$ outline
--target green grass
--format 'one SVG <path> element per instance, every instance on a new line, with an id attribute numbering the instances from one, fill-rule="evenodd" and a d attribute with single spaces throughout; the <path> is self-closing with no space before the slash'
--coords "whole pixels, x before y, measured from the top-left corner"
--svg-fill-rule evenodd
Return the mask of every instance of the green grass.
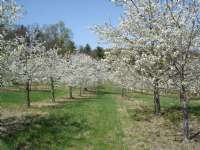
<path id="1" fill-rule="evenodd" d="M 84 149 L 103 150 L 123 150 L 122 136 L 122 132 L 117 112 L 117 105 L 111 94 L 106 94 L 100 91 L 97 96 L 93 98 L 86 98 L 78 100 L 77 99 L 73 102 L 69 102 L 65 104 L 61 107 L 49 108 L 43 108 L 42 111 L 46 112 L 50 115 L 41 118 L 35 122 L 23 132 L 20 132 L 10 137 L 7 137 L 2 140 L 3 144 L 5 150 L 23 149 L 44 150 L 56 150 L 71 149 L 80 150 Z"/>
<path id="2" fill-rule="evenodd" d="M 166 95 L 160 96 L 161 107 L 166 109 L 169 108 L 180 108 L 180 100 L 178 94 L 170 94 Z M 152 106 L 153 106 L 154 102 L 153 104 L 153 95 L 151 94 L 149 94 L 136 92 L 134 93 L 128 93 L 128 96 L 131 97 L 131 100 L 135 100 L 144 102 L 144 103 L 149 105 Z M 200 99 L 192 98 L 189 102 L 189 106 L 191 110 L 194 109 L 194 108 L 199 106 L 200 108 Z M 196 109 L 198 109 L 197 107 Z"/>
<path id="3" fill-rule="evenodd" d="M 12 135 L 0 139 L 0 150 L 13 150 L 17 149 L 24 150 L 61 150 L 65 149 L 74 150 L 126 150 L 129 143 L 124 142 L 124 129 L 122 125 L 122 121 L 127 121 L 120 117 L 119 107 L 123 108 L 124 103 L 129 104 L 130 101 L 134 102 L 135 101 L 141 102 L 142 109 L 137 108 L 133 109 L 125 104 L 128 116 L 127 120 L 130 117 L 132 121 L 129 122 L 133 128 L 136 121 L 139 127 L 138 121 L 144 125 L 146 120 L 148 123 L 153 117 L 153 95 L 149 94 L 133 93 L 128 93 L 129 96 L 129 101 L 127 101 L 125 99 L 120 102 L 116 100 L 120 93 L 120 88 L 113 88 L 112 85 L 107 84 L 107 85 L 98 87 L 99 90 L 96 96 L 87 97 L 83 97 L 80 99 L 74 99 L 74 101 L 63 102 L 61 106 L 38 108 L 30 108 L 36 112 L 45 112 L 47 115 L 40 117 L 29 123 L 24 131 L 19 131 Z M 165 96 L 161 96 L 162 117 L 168 119 L 176 127 L 181 126 L 182 116 L 180 109 L 180 103 L 178 95 L 169 95 Z M 0 92 L 0 106 L 7 107 L 14 106 L 12 107 L 23 105 L 25 102 L 25 93 L 21 91 L 10 92 Z M 192 119 L 196 118 L 200 120 L 200 100 L 190 100 L 190 114 Z M 46 100 L 50 100 L 51 97 L 50 92 L 32 91 L 31 98 L 33 102 Z M 56 95 L 59 97 L 67 94 L 66 89 L 57 89 Z M 141 138 L 148 139 L 146 136 Z"/>
<path id="4" fill-rule="evenodd" d="M 182 122 L 182 117 L 180 101 L 178 94 L 167 94 L 169 95 L 160 96 L 161 110 L 161 111 L 164 115 L 164 117 L 168 119 L 176 125 L 180 124 L 181 120 Z M 145 112 L 140 112 L 143 114 L 140 115 L 133 119 L 137 119 L 141 118 L 141 115 L 144 117 L 144 115 L 147 116 L 153 113 L 154 102 L 153 101 L 153 96 L 152 94 L 148 94 L 142 93 L 136 92 L 138 93 L 128 93 L 128 96 L 132 98 L 130 100 L 143 102 L 146 107 L 147 105 L 147 111 Z M 189 113 L 191 118 L 189 119 L 195 119 L 193 118 L 200 120 L 200 99 L 192 98 L 189 102 Z M 136 113 L 134 109 L 134 112 L 131 113 L 135 114 Z"/>
<path id="5" fill-rule="evenodd" d="M 0 106 L 4 106 L 21 105 L 26 104 L 26 92 L 21 90 L 17 91 L 1 91 L 0 89 Z M 46 100 L 51 100 L 51 95 L 50 91 L 44 91 L 40 90 L 42 91 L 38 90 L 36 91 L 32 90 L 30 94 L 31 94 L 31 102 L 41 101 Z M 58 89 L 55 91 L 56 97 L 67 95 L 66 94 L 68 93 L 64 90 L 66 89 Z"/>

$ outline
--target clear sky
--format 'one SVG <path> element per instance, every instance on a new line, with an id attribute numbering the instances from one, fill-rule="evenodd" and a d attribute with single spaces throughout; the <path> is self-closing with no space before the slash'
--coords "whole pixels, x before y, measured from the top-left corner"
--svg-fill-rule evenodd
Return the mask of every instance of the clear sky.
<path id="1" fill-rule="evenodd" d="M 108 0 L 16 0 L 18 4 L 23 5 L 27 13 L 16 23 L 28 25 L 32 24 L 37 23 L 41 25 L 48 24 L 52 24 L 62 20 L 65 22 L 66 26 L 72 30 L 73 34 L 73 39 L 77 46 L 82 45 L 89 43 L 93 48 L 99 45 L 96 37 L 94 33 L 91 32 L 88 28 L 96 24 L 102 24 L 110 20 L 112 24 L 116 24 L 119 21 L 120 15 L 122 12 L 121 8 L 116 6 Z"/>

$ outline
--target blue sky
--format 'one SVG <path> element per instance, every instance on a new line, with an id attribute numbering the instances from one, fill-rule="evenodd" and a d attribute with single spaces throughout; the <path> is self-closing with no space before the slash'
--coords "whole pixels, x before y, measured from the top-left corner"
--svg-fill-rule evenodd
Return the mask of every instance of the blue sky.
<path id="1" fill-rule="evenodd" d="M 93 48 L 98 45 L 105 46 L 97 43 L 98 41 L 94 33 L 91 32 L 88 28 L 96 24 L 102 24 L 107 21 L 111 21 L 114 25 L 119 21 L 120 15 L 122 12 L 121 8 L 116 6 L 108 0 L 16 0 L 18 4 L 23 5 L 27 13 L 16 23 L 28 25 L 37 23 L 41 25 L 46 24 L 52 24 L 62 20 L 65 22 L 66 26 L 72 30 L 73 34 L 73 39 L 77 45 L 77 46 L 82 45 L 89 43 Z"/>

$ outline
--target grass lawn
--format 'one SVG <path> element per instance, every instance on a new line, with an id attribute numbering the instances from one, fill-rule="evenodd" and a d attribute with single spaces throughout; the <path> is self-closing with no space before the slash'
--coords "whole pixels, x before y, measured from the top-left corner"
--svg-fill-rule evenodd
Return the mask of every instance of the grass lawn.
<path id="1" fill-rule="evenodd" d="M 126 134 L 127 143 L 131 143 L 128 149 L 132 149 L 141 150 L 145 149 L 156 150 L 199 150 L 200 144 L 200 136 L 198 135 L 193 138 L 190 143 L 186 144 L 182 143 L 182 114 L 179 99 L 177 95 L 173 95 L 161 96 L 161 116 L 157 117 L 153 115 L 153 95 L 149 94 L 133 93 L 128 94 L 129 97 L 119 102 L 120 107 L 124 107 L 124 112 L 128 114 L 124 117 L 129 125 L 122 126 L 125 136 Z M 200 123 L 200 100 L 196 99 L 191 99 L 189 103 L 190 125 L 191 137 L 200 131 L 199 125 Z M 125 133 L 127 130 L 132 132 Z"/>
<path id="2" fill-rule="evenodd" d="M 173 115 L 177 115 L 177 110 L 178 111 L 180 112 L 181 111 L 181 107 L 180 102 L 178 95 L 172 94 L 174 95 L 168 94 L 170 95 L 161 96 L 160 99 L 162 112 L 165 113 L 170 112 L 170 116 L 171 114 L 172 116 L 174 111 L 176 113 Z M 141 93 L 130 93 L 127 95 L 131 98 L 129 99 L 135 101 L 133 100 L 139 101 L 145 105 L 149 105 L 147 106 L 152 109 L 153 112 L 153 95 L 149 94 Z M 192 98 L 189 102 L 189 110 L 191 117 L 195 117 L 200 120 L 200 99 L 196 98 Z M 178 114 L 177 118 L 173 118 L 176 120 L 173 121 L 179 121 L 182 116 L 179 116 Z"/>
<path id="3" fill-rule="evenodd" d="M 22 150 L 94 150 L 170 150 L 190 150 L 198 150 L 200 146 L 200 138 L 196 138 L 190 143 L 186 145 L 181 142 L 181 138 L 182 116 L 179 105 L 180 103 L 178 97 L 175 95 L 162 96 L 161 99 L 162 113 L 160 117 L 155 117 L 153 114 L 153 95 L 137 93 L 128 93 L 129 98 L 121 98 L 119 89 L 106 85 L 99 88 L 97 95 L 93 94 L 88 97 L 87 93 L 82 97 L 78 97 L 78 91 L 74 91 L 77 98 L 69 101 L 63 101 L 60 105 L 35 108 L 28 109 L 34 112 L 40 112 L 45 115 L 38 116 L 35 118 L 28 117 L 29 121 L 26 125 L 25 129 L 0 139 L 0 150 L 13 150 L 17 149 Z M 1 92 L 0 106 L 11 107 L 19 106 L 25 102 L 23 99 L 25 95 L 20 92 Z M 200 100 L 192 100 L 190 103 L 190 120 L 192 135 L 199 130 L 200 116 Z M 50 94 L 47 92 L 32 92 L 32 99 L 33 103 L 49 99 Z M 59 89 L 57 92 L 57 98 L 58 100 L 66 94 L 66 89 Z"/>
<path id="4" fill-rule="evenodd" d="M 67 149 L 80 150 L 85 149 L 104 150 L 119 150 L 123 149 L 122 134 L 123 134 L 120 125 L 120 123 L 117 111 L 117 105 L 115 100 L 112 95 L 107 93 L 99 92 L 96 96 L 88 98 L 76 99 L 72 102 L 68 102 L 64 103 L 61 107 L 56 107 L 44 108 L 41 110 L 49 115 L 44 116 L 37 120 L 23 132 L 19 132 L 12 136 L 6 137 L 1 140 L 1 145 L 3 148 L 3 150 L 25 149 L 44 150 L 60 150 Z"/>
<path id="5" fill-rule="evenodd" d="M 23 90 L 9 90 L 11 91 L 1 90 L 0 88 L 0 106 L 4 106 L 6 107 L 11 106 L 22 105 L 26 105 L 26 92 Z M 50 100 L 51 102 L 51 95 L 50 91 L 38 90 L 34 90 L 30 92 L 31 96 L 31 102 L 41 101 L 46 100 Z M 58 97 L 62 96 L 67 95 L 67 91 L 64 90 L 66 89 L 62 89 L 60 88 L 55 91 L 56 97 Z"/>

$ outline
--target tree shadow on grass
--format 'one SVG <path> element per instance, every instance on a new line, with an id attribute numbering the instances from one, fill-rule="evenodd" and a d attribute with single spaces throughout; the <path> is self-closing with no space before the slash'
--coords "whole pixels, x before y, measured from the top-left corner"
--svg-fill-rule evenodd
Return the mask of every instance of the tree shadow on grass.
<path id="1" fill-rule="evenodd" d="M 151 122 L 151 120 L 153 116 L 153 111 L 149 109 L 144 110 L 138 109 L 127 109 L 128 112 L 132 120 L 140 122 L 140 121 L 144 121 Z"/>
<path id="2" fill-rule="evenodd" d="M 162 111 L 161 115 L 158 117 L 163 117 L 165 121 L 164 123 L 163 130 L 168 129 L 172 130 L 171 131 L 171 133 L 167 136 L 172 137 L 173 137 L 175 141 L 182 142 L 183 139 L 181 138 L 183 137 L 182 132 L 182 123 L 183 117 L 180 106 L 175 106 L 171 107 L 163 108 Z M 143 107 L 132 109 L 127 109 L 128 112 L 130 116 L 134 121 L 143 122 L 147 122 L 151 123 L 153 119 L 153 118 L 157 117 L 153 114 L 152 108 L 148 106 L 141 106 Z M 189 108 L 189 112 L 191 116 L 190 119 L 191 126 L 190 131 L 191 132 L 190 139 L 194 140 L 192 141 L 200 142 L 200 131 L 198 127 L 199 127 L 199 122 L 197 122 L 193 119 L 195 118 L 200 119 L 200 106 L 190 106 Z"/>
<path id="3" fill-rule="evenodd" d="M 78 103 L 85 103 L 97 101 L 97 100 L 101 98 L 97 97 L 97 96 L 90 97 L 86 96 L 82 96 L 80 97 L 74 97 L 70 99 L 71 98 L 65 97 L 61 97 L 54 102 L 53 103 L 50 99 L 49 101 L 33 102 L 31 105 L 31 109 L 35 109 L 50 108 L 50 109 L 53 108 L 62 108 L 66 106 L 67 104 Z"/>
<path id="4" fill-rule="evenodd" d="M 115 95 L 118 95 L 119 93 L 120 92 L 112 91 L 107 91 L 99 90 L 98 92 L 97 90 L 97 95 L 103 95 L 101 96 L 109 94 Z"/>
<path id="5" fill-rule="evenodd" d="M 182 120 L 182 108 L 179 106 L 171 106 L 173 107 L 165 108 L 162 114 L 165 115 L 169 116 L 170 115 L 174 114 L 178 115 L 176 117 L 174 116 L 173 120 L 170 120 L 173 122 Z M 200 106 L 190 106 L 188 107 L 189 115 L 196 117 L 199 121 L 200 119 Z"/>
<path id="6" fill-rule="evenodd" d="M 27 127 L 33 122 L 37 119 L 38 119 L 43 115 L 41 114 L 30 114 L 32 115 L 27 115 L 19 117 L 17 117 L 15 116 L 2 119 L 0 119 L 0 138 L 10 137 L 11 136 L 17 133 L 17 132 L 25 130 L 26 128 Z"/>
<path id="7" fill-rule="evenodd" d="M 189 112 L 190 118 L 189 118 L 191 123 L 193 124 L 191 128 L 190 129 L 191 134 L 190 135 L 190 139 L 195 140 L 193 141 L 198 141 L 199 143 L 200 139 L 200 131 L 198 127 L 198 130 L 195 126 L 199 127 L 198 126 L 199 122 L 194 121 L 193 122 L 194 118 L 198 120 L 200 120 L 200 106 L 189 106 L 188 108 Z M 177 127 L 183 128 L 182 127 L 182 123 L 183 119 L 182 108 L 179 106 L 175 106 L 168 108 L 164 110 L 163 116 L 170 121 Z"/>
<path id="8" fill-rule="evenodd" d="M 66 106 L 67 104 L 78 103 L 85 103 L 95 101 L 98 99 L 93 97 L 89 97 L 91 98 L 85 97 L 83 97 L 81 98 L 65 99 L 60 99 L 53 103 L 54 102 L 39 103 L 34 103 L 31 105 L 31 109 L 41 109 L 46 108 L 53 109 L 62 108 Z"/>
<path id="9" fill-rule="evenodd" d="M 196 116 L 197 117 L 199 117 L 198 119 L 200 119 L 200 111 L 200 106 L 189 106 L 189 113 L 190 113 Z"/>
<path id="10" fill-rule="evenodd" d="M 64 96 L 59 98 L 59 100 L 57 102 L 61 101 L 60 100 L 68 102 L 66 101 L 74 101 L 79 100 L 83 99 L 81 100 L 89 99 L 93 99 L 97 97 L 93 96 L 81 95 L 83 96 L 75 96 L 71 98 Z"/>
<path id="11" fill-rule="evenodd" d="M 70 146 L 71 142 L 73 142 L 86 139 L 85 138 L 85 134 L 88 130 L 90 128 L 88 123 L 87 120 L 81 117 L 71 115 L 67 114 L 56 114 L 40 118 L 29 124 L 24 131 L 17 132 L 14 134 L 4 137 L 3 136 L 3 141 L 7 146 L 8 144 L 11 149 L 17 149 L 21 150 L 28 149 L 34 149 L 38 150 L 43 149 L 54 149 L 58 147 Z"/>
<path id="12" fill-rule="evenodd" d="M 69 103 L 78 102 L 82 102 L 95 101 L 96 97 L 88 97 L 84 96 L 86 97 L 79 97 L 75 98 L 75 97 L 71 99 L 69 98 L 62 98 L 59 100 L 55 102 L 57 103 L 62 103 L 60 104 L 67 103 L 65 104 Z"/>

